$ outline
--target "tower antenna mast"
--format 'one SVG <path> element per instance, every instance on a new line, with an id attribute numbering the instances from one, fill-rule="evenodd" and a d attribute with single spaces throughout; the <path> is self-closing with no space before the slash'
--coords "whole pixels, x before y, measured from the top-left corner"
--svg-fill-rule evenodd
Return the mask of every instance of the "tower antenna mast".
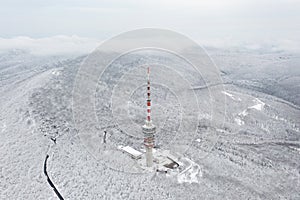
<path id="1" fill-rule="evenodd" d="M 156 127 L 152 124 L 151 115 L 151 104 L 150 85 L 150 67 L 148 67 L 147 70 L 147 114 L 146 123 L 142 128 L 142 129 L 144 136 L 144 145 L 146 149 L 146 163 L 147 167 L 152 167 L 153 165 L 153 150 L 152 152 L 154 145 L 154 136 L 156 131 Z"/>

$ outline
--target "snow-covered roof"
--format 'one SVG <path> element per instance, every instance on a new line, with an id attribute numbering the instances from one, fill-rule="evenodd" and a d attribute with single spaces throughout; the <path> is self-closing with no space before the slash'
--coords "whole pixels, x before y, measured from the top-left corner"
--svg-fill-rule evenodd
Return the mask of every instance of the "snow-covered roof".
<path id="1" fill-rule="evenodd" d="M 118 149 L 122 150 L 122 151 L 127 153 L 131 156 L 136 159 L 140 158 L 143 153 L 140 152 L 129 146 L 119 146 Z"/>

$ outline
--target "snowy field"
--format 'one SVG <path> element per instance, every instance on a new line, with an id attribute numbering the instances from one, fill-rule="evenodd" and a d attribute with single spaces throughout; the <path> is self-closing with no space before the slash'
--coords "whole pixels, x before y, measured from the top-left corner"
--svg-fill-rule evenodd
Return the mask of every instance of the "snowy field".
<path id="1" fill-rule="evenodd" d="M 198 98 L 201 112 L 197 133 L 191 137 L 185 132 L 176 133 L 181 139 L 173 149 L 190 146 L 184 153 L 187 169 L 176 177 L 158 173 L 131 173 L 127 170 L 132 166 L 126 155 L 121 153 L 111 154 L 105 150 L 101 156 L 106 162 L 97 160 L 82 143 L 73 121 L 72 104 L 72 91 L 77 70 L 86 56 L 57 56 L 35 55 L 23 50 L 1 51 L 0 57 L 0 199 L 57 199 L 57 196 L 48 182 L 44 172 L 45 159 L 49 154 L 46 171 L 55 186 L 64 199 L 280 199 L 300 199 L 300 55 L 281 52 L 238 50 L 227 50 L 208 48 L 208 52 L 221 71 L 224 87 L 223 93 L 226 97 L 226 112 L 225 123 L 217 122 L 214 127 L 208 119 L 211 102 L 207 101 L 208 90 L 200 79 L 194 80 L 193 91 Z M 168 55 L 163 55 L 147 52 L 128 55 L 117 60 L 107 71 L 111 78 L 100 83 L 96 92 L 95 110 L 99 121 L 99 132 L 94 135 L 102 137 L 104 127 L 107 132 L 107 148 L 129 145 L 141 150 L 143 141 L 139 139 L 140 130 L 131 131 L 131 137 L 112 121 L 111 110 L 119 107 L 110 108 L 108 94 L 122 66 L 137 66 L 152 60 L 167 65 L 181 66 L 180 62 Z M 174 93 L 166 88 L 153 83 L 153 121 L 158 126 L 157 140 L 160 146 L 172 146 L 172 139 L 179 126 L 180 104 Z M 126 102 L 129 107 L 128 116 L 134 125 L 142 125 L 144 118 L 144 91 L 142 87 L 136 90 Z M 182 70 L 181 75 L 192 78 L 191 72 Z M 214 105 L 220 105 L 217 100 Z M 218 136 L 211 139 L 211 135 Z"/>

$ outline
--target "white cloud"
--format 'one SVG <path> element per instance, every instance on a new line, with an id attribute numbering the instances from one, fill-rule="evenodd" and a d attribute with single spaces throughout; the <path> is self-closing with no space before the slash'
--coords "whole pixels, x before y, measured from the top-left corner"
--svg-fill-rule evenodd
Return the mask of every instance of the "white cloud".
<path id="1" fill-rule="evenodd" d="M 279 51 L 283 51 L 293 53 L 300 53 L 300 40 L 296 39 L 280 39 L 260 40 L 256 40 L 248 41 L 231 38 L 216 38 L 212 39 L 207 39 L 199 40 L 198 43 L 203 46 L 208 47 L 220 48 L 225 49 L 230 49 L 234 48 L 237 49 L 241 49 L 253 51 L 266 51 L 270 52 Z"/>
<path id="2" fill-rule="evenodd" d="M 28 51 L 35 55 L 53 55 L 72 54 L 76 55 L 87 54 L 91 52 L 98 47 L 101 43 L 101 41 L 97 39 L 80 37 L 75 35 L 71 36 L 61 35 L 57 35 L 59 36 L 48 37 L 36 39 L 24 36 L 11 38 L 0 38 L 0 51 L 5 51 L 15 49 L 19 49 Z M 295 52 L 300 53 L 300 45 L 299 40 L 293 40 L 289 39 L 264 41 L 258 42 L 257 40 L 251 41 L 244 41 L 233 38 L 228 37 L 226 38 L 218 38 L 194 40 L 200 45 L 206 47 L 210 47 L 226 49 L 243 49 L 255 51 L 285 51 L 294 53 Z"/>
<path id="3" fill-rule="evenodd" d="M 79 37 L 74 35 L 70 36 L 58 35 L 60 36 L 47 37 L 45 38 L 35 39 L 28 37 L 20 36 L 22 37 L 16 37 L 8 39 L 4 38 L 0 38 L 0 51 L 3 51 L 13 49 L 19 49 L 26 50 L 33 54 L 38 55 L 50 55 L 73 54 L 85 54 L 90 52 L 96 48 L 100 43 L 100 41 L 95 39 L 85 38 Z"/>

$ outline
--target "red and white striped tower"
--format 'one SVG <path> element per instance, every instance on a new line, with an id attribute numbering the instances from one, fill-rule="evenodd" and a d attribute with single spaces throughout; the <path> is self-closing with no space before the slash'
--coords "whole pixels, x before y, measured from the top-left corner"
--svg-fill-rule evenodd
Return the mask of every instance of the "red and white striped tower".
<path id="1" fill-rule="evenodd" d="M 150 69 L 148 66 L 148 70 L 147 75 L 148 75 L 147 88 L 147 114 L 146 123 L 142 128 L 142 129 L 144 136 L 144 143 L 146 150 L 146 163 L 147 167 L 152 167 L 153 165 L 153 154 L 152 150 L 154 146 L 154 136 L 156 131 L 156 127 L 152 124 L 151 115 L 151 107 L 150 88 Z"/>
<path id="2" fill-rule="evenodd" d="M 151 105 L 150 90 L 150 69 L 148 66 L 147 76 L 148 74 L 147 85 L 147 122 L 150 123 L 151 121 Z"/>

